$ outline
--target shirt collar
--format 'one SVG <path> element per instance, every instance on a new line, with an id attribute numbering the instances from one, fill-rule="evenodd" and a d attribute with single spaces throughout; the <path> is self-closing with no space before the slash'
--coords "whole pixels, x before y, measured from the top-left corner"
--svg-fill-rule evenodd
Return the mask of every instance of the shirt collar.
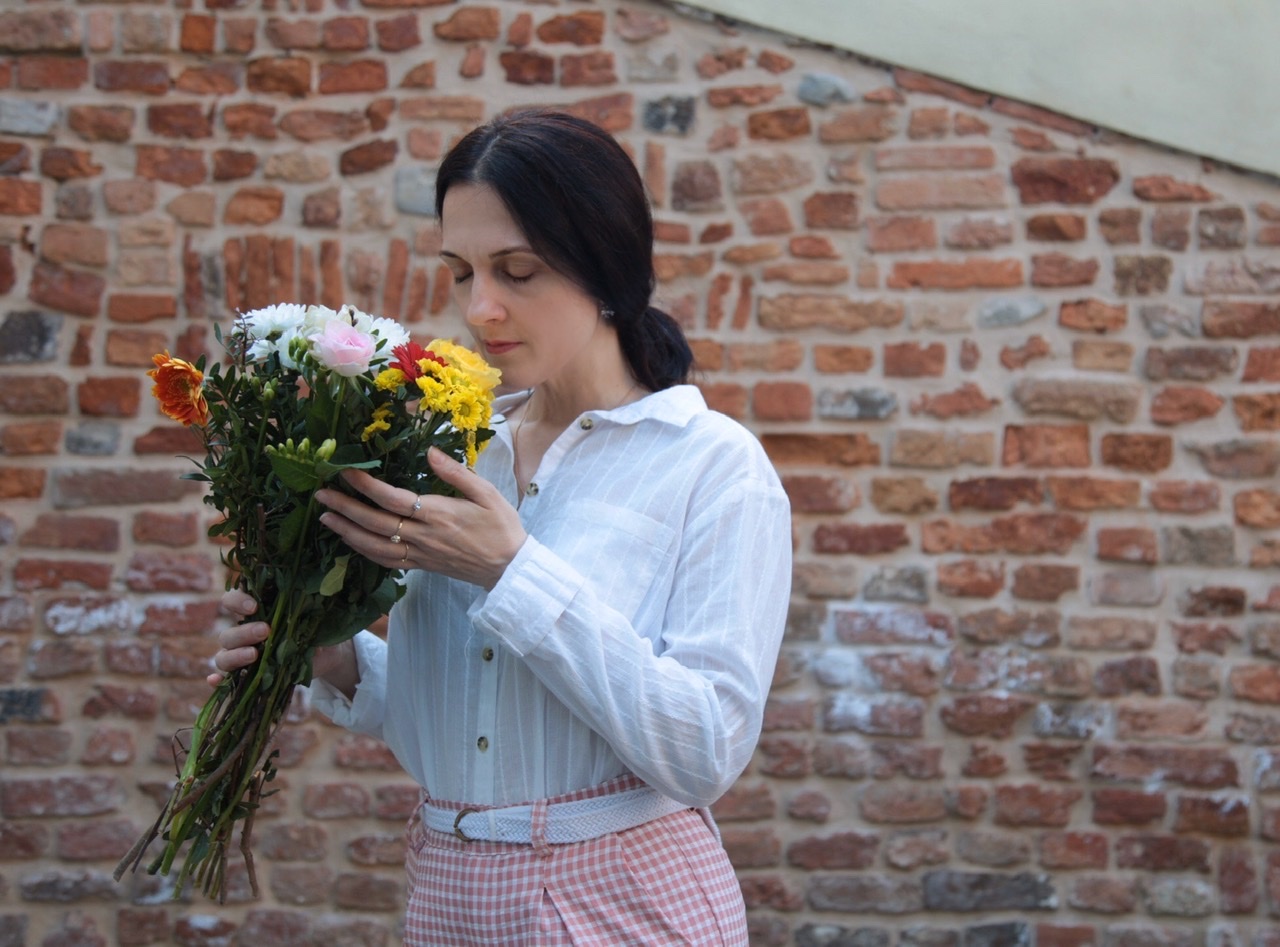
<path id="1" fill-rule="evenodd" d="M 594 410 L 583 413 L 588 416 L 605 419 L 619 425 L 634 424 L 644 420 L 653 420 L 684 428 L 698 413 L 708 410 L 700 389 L 693 385 L 686 384 L 673 386 L 651 394 L 621 407 L 610 410 Z M 529 391 L 519 391 L 496 398 L 493 406 L 495 414 L 504 414 L 509 409 L 523 402 L 529 395 Z"/>

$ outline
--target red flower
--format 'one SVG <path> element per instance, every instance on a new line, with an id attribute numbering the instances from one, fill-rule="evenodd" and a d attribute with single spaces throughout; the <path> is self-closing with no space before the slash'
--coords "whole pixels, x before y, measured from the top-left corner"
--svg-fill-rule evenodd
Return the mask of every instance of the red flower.
<path id="1" fill-rule="evenodd" d="M 425 360 L 434 361 L 442 366 L 446 364 L 445 360 L 412 340 L 404 344 L 396 347 L 391 351 L 395 358 L 391 366 L 398 369 L 404 374 L 407 381 L 412 382 L 423 375 L 423 368 L 420 363 Z"/>

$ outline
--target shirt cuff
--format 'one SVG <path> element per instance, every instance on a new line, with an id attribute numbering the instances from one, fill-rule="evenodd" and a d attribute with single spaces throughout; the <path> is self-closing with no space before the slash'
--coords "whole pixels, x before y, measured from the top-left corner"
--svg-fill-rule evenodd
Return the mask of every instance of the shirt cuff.
<path id="1" fill-rule="evenodd" d="M 346 695 L 323 679 L 314 679 L 309 686 L 312 705 L 336 724 L 352 731 L 381 738 L 386 704 L 386 688 L 387 646 L 385 641 L 370 632 L 361 631 L 353 639 L 360 679 L 353 699 L 348 699 Z"/>
<path id="2" fill-rule="evenodd" d="M 497 637 L 509 650 L 522 657 L 536 649 L 579 592 L 585 581 L 583 576 L 530 535 L 491 591 L 477 599 L 469 611 L 473 626 Z"/>

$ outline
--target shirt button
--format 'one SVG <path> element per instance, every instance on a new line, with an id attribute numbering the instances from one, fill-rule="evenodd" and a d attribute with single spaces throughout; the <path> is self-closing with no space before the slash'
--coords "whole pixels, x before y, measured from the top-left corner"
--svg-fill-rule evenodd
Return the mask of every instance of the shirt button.
<path id="1" fill-rule="evenodd" d="M 592 418 L 587 417 L 582 419 L 579 423 L 580 428 L 584 430 L 591 430 L 594 426 L 594 422 Z"/>
<path id="2" fill-rule="evenodd" d="M 536 482 L 530 482 L 526 489 L 526 496 L 535 496 L 539 493 L 539 488 Z"/>
<path id="3" fill-rule="evenodd" d="M 488 737 L 481 736 L 477 741 L 477 745 L 478 749 L 482 752 L 486 751 L 489 745 Z"/>
<path id="4" fill-rule="evenodd" d="M 485 647 L 482 651 L 482 657 L 484 661 L 488 662 L 493 660 L 495 653 L 493 647 Z"/>

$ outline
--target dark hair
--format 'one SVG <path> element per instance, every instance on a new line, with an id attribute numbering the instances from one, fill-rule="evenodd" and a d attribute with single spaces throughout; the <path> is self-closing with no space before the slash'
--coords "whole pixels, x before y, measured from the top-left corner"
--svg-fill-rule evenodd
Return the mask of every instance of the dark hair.
<path id="1" fill-rule="evenodd" d="M 537 255 L 599 302 L 608 322 L 617 330 L 622 352 L 637 381 L 654 391 L 687 381 L 693 357 L 680 325 L 668 314 L 649 304 L 655 286 L 652 216 L 642 180 L 631 159 L 613 137 L 592 122 L 564 113 L 538 109 L 512 112 L 496 118 L 466 134 L 446 155 L 437 175 L 435 205 L 440 217 L 447 190 L 458 183 L 489 186 L 499 197 Z"/>

